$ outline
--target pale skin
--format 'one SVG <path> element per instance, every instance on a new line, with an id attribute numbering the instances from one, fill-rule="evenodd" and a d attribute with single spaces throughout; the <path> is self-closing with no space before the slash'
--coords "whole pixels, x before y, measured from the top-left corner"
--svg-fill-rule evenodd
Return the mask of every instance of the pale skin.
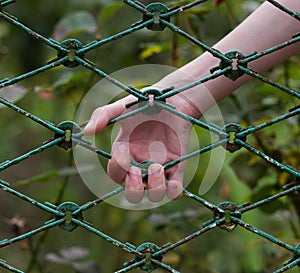
<path id="1" fill-rule="evenodd" d="M 108 173 L 112 180 L 120 183 L 124 182 L 126 199 L 133 203 L 138 203 L 143 199 L 145 189 L 140 168 L 130 165 L 131 160 L 138 162 L 151 159 L 154 163 L 149 166 L 148 171 L 147 194 L 150 201 L 157 202 L 161 201 L 166 194 L 169 199 L 176 199 L 182 195 L 182 184 L 184 169 L 184 163 L 165 170 L 162 165 L 185 154 L 188 148 L 191 128 L 191 124 L 165 111 L 152 118 L 146 117 L 142 113 L 120 123 L 121 129 L 112 146 L 112 156 L 108 164 Z M 259 52 L 291 39 L 294 34 L 300 32 L 300 22 L 276 8 L 266 1 L 236 28 L 213 47 L 223 53 L 235 50 L 247 55 L 254 51 Z M 193 117 L 198 118 L 206 111 L 237 88 L 252 78 L 245 75 L 234 81 L 222 76 L 167 99 L 167 103 L 173 105 L 178 110 Z M 172 86 L 179 87 L 185 85 L 194 79 L 200 79 L 208 75 L 210 70 L 219 65 L 219 60 L 207 52 L 155 84 L 151 88 L 161 89 Z M 89 122 L 84 130 L 84 134 L 89 135 L 100 133 L 111 119 L 117 117 L 126 111 L 126 103 L 137 100 L 133 96 L 129 96 L 116 102 L 96 109 L 93 113 Z M 267 70 L 282 62 L 300 51 L 300 43 L 298 42 L 261 58 L 248 64 L 249 68 L 259 73 Z M 300 12 L 300 0 L 280 0 L 279 3 L 296 12 Z M 192 75 L 186 78 L 182 75 Z"/>

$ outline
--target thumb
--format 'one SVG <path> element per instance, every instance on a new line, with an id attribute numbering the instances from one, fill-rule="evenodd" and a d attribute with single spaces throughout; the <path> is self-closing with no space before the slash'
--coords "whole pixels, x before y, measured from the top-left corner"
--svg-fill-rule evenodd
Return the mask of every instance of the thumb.
<path id="1" fill-rule="evenodd" d="M 167 189 L 167 195 L 170 200 L 176 199 L 180 197 L 181 197 L 183 190 L 183 182 L 184 172 L 186 164 L 185 160 L 184 162 L 180 162 L 178 165 L 174 166 L 171 168 L 166 170 L 166 171 L 168 178 L 169 181 Z"/>

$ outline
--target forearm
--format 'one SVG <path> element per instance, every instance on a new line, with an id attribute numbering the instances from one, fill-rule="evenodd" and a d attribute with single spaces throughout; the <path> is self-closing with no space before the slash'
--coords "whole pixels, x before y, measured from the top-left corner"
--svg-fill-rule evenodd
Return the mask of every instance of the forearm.
<path id="1" fill-rule="evenodd" d="M 253 13 L 230 33 L 213 47 L 224 54 L 233 50 L 241 52 L 244 56 L 254 52 L 260 52 L 291 39 L 292 35 L 300 31 L 300 22 L 267 2 L 265 2 Z M 206 82 L 200 86 L 195 87 L 181 93 L 194 104 L 199 110 L 193 113 L 189 113 L 196 117 L 205 112 L 217 102 L 228 95 L 251 78 L 250 76 L 244 75 L 235 81 L 223 76 Z M 194 80 L 203 78 L 210 75 L 210 69 L 219 66 L 220 60 L 206 52 L 177 71 L 169 75 L 156 84 L 157 88 L 164 88 L 168 86 L 175 86 L 177 88 L 187 84 Z M 269 69 L 277 64 L 282 62 L 290 57 L 300 51 L 300 42 L 294 44 L 262 57 L 254 61 L 249 62 L 248 67 L 256 72 L 260 73 Z M 300 12 L 300 0 L 280 0 L 281 4 L 294 11 Z"/>

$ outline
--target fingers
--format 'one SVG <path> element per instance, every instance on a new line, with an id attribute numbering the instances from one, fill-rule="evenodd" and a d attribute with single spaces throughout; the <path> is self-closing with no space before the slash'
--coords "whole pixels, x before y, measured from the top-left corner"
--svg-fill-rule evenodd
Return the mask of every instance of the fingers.
<path id="1" fill-rule="evenodd" d="M 169 179 L 167 191 L 167 195 L 170 200 L 172 200 L 177 199 L 181 197 L 183 192 L 183 177 L 186 164 L 185 161 L 184 162 L 180 162 L 180 163 L 173 167 L 172 167 L 166 171 L 166 174 Z"/>
<path id="2" fill-rule="evenodd" d="M 171 180 L 168 182 L 167 195 L 170 200 L 179 199 L 182 195 L 183 189 L 182 182 L 180 182 L 176 180 Z"/>
<path id="3" fill-rule="evenodd" d="M 112 158 L 109 160 L 107 168 L 108 174 L 112 180 L 119 183 L 123 181 L 125 181 L 124 180 L 129 170 L 130 162 L 130 155 L 129 148 L 127 144 L 122 142 L 121 143 L 117 142 L 114 142 L 111 153 L 112 153 Z"/>
<path id="4" fill-rule="evenodd" d="M 85 127 L 83 131 L 84 135 L 92 135 L 101 132 L 106 126 L 110 120 L 119 116 L 125 111 L 126 107 L 126 105 L 131 98 L 126 97 L 126 98 L 105 106 L 97 108 L 92 114 L 92 115 L 88 123 Z"/>
<path id="5" fill-rule="evenodd" d="M 156 163 L 149 165 L 148 172 L 148 197 L 150 201 L 155 202 L 159 202 L 162 200 L 166 193 L 165 174 L 162 165 Z"/>
<path id="6" fill-rule="evenodd" d="M 183 169 L 179 168 L 176 173 L 172 173 L 174 179 L 169 181 L 167 187 L 165 181 L 166 181 L 164 167 L 159 164 L 155 163 L 150 165 L 148 169 L 148 197 L 150 201 L 155 202 L 160 202 L 164 197 L 167 193 L 167 197 L 171 200 L 177 199 L 177 198 L 181 197 L 183 189 L 182 184 L 182 180 L 183 172 L 182 174 Z"/>
<path id="7" fill-rule="evenodd" d="M 144 185 L 142 179 L 142 175 L 141 171 L 138 167 L 132 166 L 129 170 L 127 175 L 125 179 L 125 196 L 127 200 L 131 203 L 137 203 L 141 202 L 144 196 Z"/>
<path id="8" fill-rule="evenodd" d="M 151 164 L 148 169 L 148 188 L 147 192 L 149 200 L 153 202 L 160 202 L 164 197 L 166 193 L 166 187 L 165 180 L 164 171 L 163 167 L 159 164 Z M 142 171 L 137 167 L 133 166 L 130 167 L 127 175 L 125 179 L 125 195 L 128 201 L 132 203 L 137 203 L 141 202 L 144 196 L 144 185 L 142 179 Z"/>
<path id="9" fill-rule="evenodd" d="M 162 165 L 155 163 L 150 165 L 148 169 L 148 187 L 147 191 L 148 199 L 153 202 L 159 202 L 163 199 L 166 194 L 169 199 L 172 200 L 179 198 L 182 194 L 183 187 L 181 182 L 177 180 L 170 180 L 166 186 L 165 179 L 165 173 Z M 132 203 L 137 203 L 141 202 L 144 196 L 144 185 L 142 179 L 142 172 L 138 167 L 132 166 L 129 170 L 125 178 L 125 195 L 128 201 Z"/>
<path id="10" fill-rule="evenodd" d="M 121 131 L 115 141 L 111 152 L 112 156 L 108 163 L 108 175 L 116 182 L 120 182 L 124 181 L 125 189 L 125 195 L 128 201 L 132 203 L 138 203 L 142 201 L 144 196 L 144 185 L 142 179 L 142 174 L 139 168 L 134 166 L 130 166 L 130 162 L 131 158 L 140 162 L 148 157 L 148 150 L 144 151 L 148 146 L 143 143 L 143 138 L 135 138 L 131 135 L 131 139 L 125 138 L 131 131 L 127 128 L 131 128 L 129 122 L 128 127 L 124 126 L 126 130 Z M 176 168 L 173 167 L 165 171 L 162 165 L 157 163 L 149 165 L 148 172 L 148 184 L 147 195 L 149 200 L 153 202 L 160 202 L 166 195 L 170 199 L 175 199 L 181 196 L 182 192 L 182 183 L 184 164 Z M 133 99 L 129 97 L 99 108 L 94 111 L 88 123 L 83 131 L 85 135 L 92 135 L 101 132 L 107 125 L 109 121 L 123 114 L 126 109 L 126 104 Z M 161 158 L 162 150 L 159 147 L 150 145 L 150 154 L 159 155 L 155 157 Z M 136 145 L 131 147 L 129 152 L 129 140 L 130 140 Z M 166 183 L 166 176 L 169 181 L 170 182 Z M 158 127 L 156 123 L 151 125 Z M 164 158 L 159 162 L 165 162 Z M 159 161 L 156 158 L 151 160 Z M 167 150 L 164 154 L 168 154 Z M 160 140 L 160 135 L 157 139 Z"/>
<path id="11" fill-rule="evenodd" d="M 109 112 L 113 110 L 109 107 L 105 106 L 103 107 L 97 108 L 93 113 L 88 123 L 85 127 L 83 131 L 84 134 L 87 135 L 92 135 L 102 131 L 109 121 L 112 114 Z"/>

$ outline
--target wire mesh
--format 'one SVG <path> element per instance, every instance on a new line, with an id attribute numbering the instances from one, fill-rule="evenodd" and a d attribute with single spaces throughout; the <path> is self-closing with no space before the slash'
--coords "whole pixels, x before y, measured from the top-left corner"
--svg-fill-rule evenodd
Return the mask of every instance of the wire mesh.
<path id="1" fill-rule="evenodd" d="M 42 203 L 13 188 L 8 182 L 0 180 L 0 188 L 7 194 L 13 195 L 48 214 L 53 215 L 51 219 L 39 227 L 21 235 L 0 241 L 0 249 L 16 243 L 58 226 L 63 229 L 70 232 L 79 227 L 112 244 L 121 250 L 132 254 L 133 258 L 122 266 L 114 273 L 128 272 L 137 268 L 149 272 L 159 268 L 167 272 L 179 272 L 164 261 L 164 255 L 212 230 L 219 228 L 232 231 L 238 226 L 279 246 L 291 253 L 291 259 L 284 265 L 275 271 L 277 273 L 286 271 L 300 264 L 300 245 L 291 245 L 246 222 L 242 219 L 244 213 L 254 210 L 268 203 L 293 193 L 297 193 L 300 188 L 299 182 L 300 172 L 293 167 L 282 163 L 254 147 L 247 141 L 247 137 L 265 128 L 299 115 L 300 111 L 299 106 L 293 108 L 288 112 L 261 124 L 244 128 L 240 124 L 230 123 L 223 128 L 197 120 L 180 112 L 164 102 L 168 98 L 191 87 L 191 86 L 154 94 L 154 104 L 159 109 L 163 109 L 181 117 L 206 130 L 210 130 L 219 136 L 219 140 L 195 152 L 199 155 L 217 147 L 222 146 L 231 152 L 244 148 L 256 156 L 261 158 L 280 170 L 289 174 L 294 178 L 294 182 L 287 185 L 278 193 L 253 203 L 237 204 L 227 201 L 220 204 L 215 204 L 185 189 L 183 191 L 184 197 L 193 200 L 211 212 L 213 216 L 197 231 L 178 241 L 160 246 L 150 242 L 146 242 L 138 246 L 119 241 L 110 234 L 103 233 L 84 220 L 84 212 L 96 206 L 101 210 L 101 204 L 106 200 L 120 193 L 124 190 L 123 186 L 99 198 L 81 205 L 71 202 L 67 202 L 57 205 L 48 202 Z M 106 78 L 129 94 L 135 96 L 138 102 L 144 101 L 146 109 L 153 107 L 153 103 L 149 103 L 149 97 L 141 91 L 126 85 L 111 77 L 85 57 L 87 53 L 128 35 L 146 28 L 150 31 L 161 31 L 168 29 L 182 36 L 220 60 L 219 70 L 204 78 L 199 79 L 191 85 L 197 85 L 224 75 L 233 81 L 245 74 L 271 85 L 293 97 L 298 101 L 300 97 L 300 91 L 276 83 L 247 67 L 248 64 L 270 53 L 300 41 L 300 37 L 297 33 L 286 42 L 275 46 L 263 52 L 256 52 L 246 56 L 237 51 L 222 53 L 197 39 L 173 24 L 171 18 L 175 15 L 207 1 L 203 0 L 194 1 L 179 7 L 170 8 L 160 3 L 153 3 L 146 6 L 136 1 L 124 0 L 124 2 L 141 14 L 142 20 L 136 23 L 131 27 L 112 36 L 83 45 L 79 40 L 71 39 L 60 42 L 43 36 L 24 24 L 15 17 L 5 11 L 5 7 L 14 2 L 10 0 L 0 1 L 0 18 L 8 23 L 13 25 L 40 42 L 57 51 L 57 57 L 48 63 L 36 69 L 10 79 L 1 79 L 0 84 L 1 89 L 62 65 L 71 69 L 78 66 L 82 66 L 100 76 Z M 72 142 L 82 146 L 95 152 L 101 157 L 111 158 L 111 154 L 91 145 L 85 141 L 81 130 L 82 126 L 70 121 L 65 121 L 57 125 L 36 116 L 4 98 L 0 98 L 0 103 L 37 124 L 53 132 L 54 137 L 38 147 L 15 158 L 0 163 L 0 172 L 39 153 L 58 145 L 64 149 L 72 148 Z M 299 21 L 300 15 L 272 0 L 267 1 Z M 0 259 L 0 266 L 12 272 L 24 272 Z M 188 156 L 164 164 L 165 170 L 187 159 Z M 120 116 L 109 123 L 116 122 L 127 117 Z M 237 67 L 233 67 L 233 60 L 237 60 Z"/>

